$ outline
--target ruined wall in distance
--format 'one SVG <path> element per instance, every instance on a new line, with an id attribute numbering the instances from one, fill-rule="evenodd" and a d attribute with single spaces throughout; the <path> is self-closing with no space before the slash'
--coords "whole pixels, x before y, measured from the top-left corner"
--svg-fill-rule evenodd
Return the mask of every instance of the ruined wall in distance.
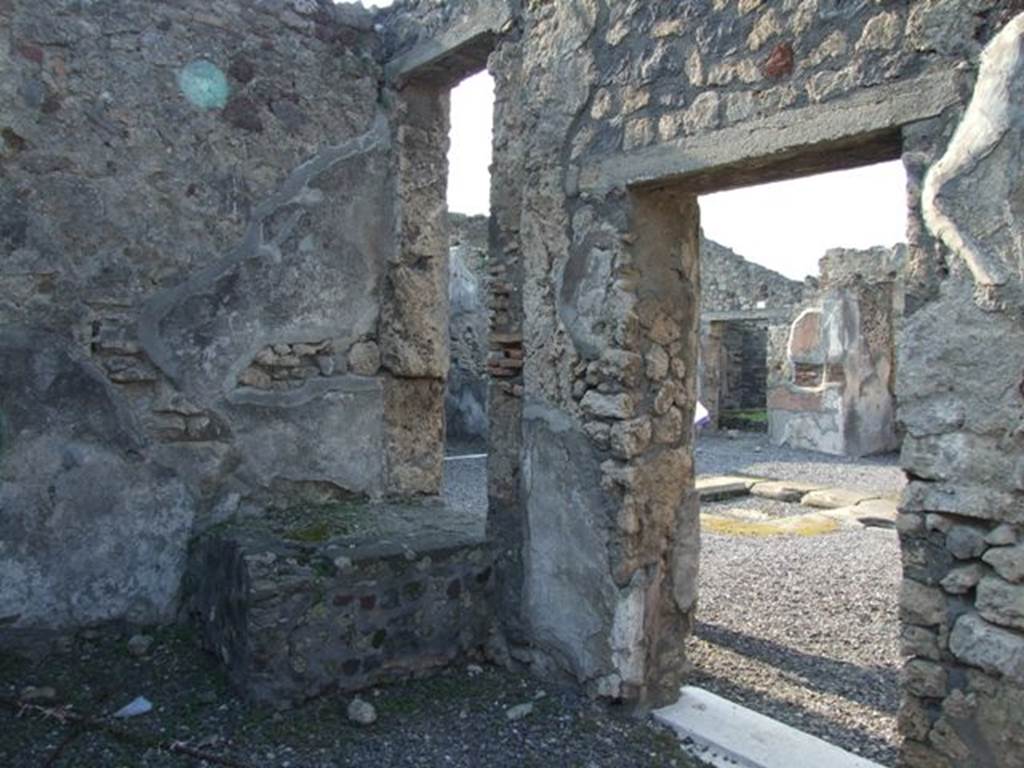
<path id="1" fill-rule="evenodd" d="M 721 409 L 763 408 L 766 396 L 768 355 L 768 338 L 772 328 L 791 322 L 794 310 L 803 300 L 805 287 L 803 283 L 789 279 L 779 273 L 749 261 L 729 248 L 702 236 L 701 241 L 701 322 L 699 376 L 699 398 L 709 414 L 706 429 L 718 429 Z"/>
<path id="2" fill-rule="evenodd" d="M 449 325 L 450 361 L 446 397 L 446 434 L 449 441 L 486 441 L 487 429 L 487 404 L 489 333 L 488 217 L 450 214 L 449 287 L 450 319 Z"/>
<path id="3" fill-rule="evenodd" d="M 701 241 L 701 312 L 731 312 L 770 309 L 787 310 L 803 300 L 804 286 L 802 282 L 789 279 L 779 273 L 750 261 L 729 248 L 702 236 Z"/>
<path id="4" fill-rule="evenodd" d="M 895 394 L 897 345 L 905 307 L 907 246 L 900 244 L 890 248 L 879 246 L 865 250 L 831 248 L 820 261 L 820 276 L 804 302 L 797 307 L 783 343 L 772 345 L 769 381 L 769 431 L 774 443 L 833 454 L 858 456 L 892 451 L 899 447 Z"/>

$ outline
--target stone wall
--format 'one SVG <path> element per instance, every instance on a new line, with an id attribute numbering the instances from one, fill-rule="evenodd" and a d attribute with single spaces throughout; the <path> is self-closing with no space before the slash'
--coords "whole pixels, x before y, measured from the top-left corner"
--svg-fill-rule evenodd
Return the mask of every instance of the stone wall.
<path id="1" fill-rule="evenodd" d="M 381 95 L 382 50 L 370 13 L 357 6 L 310 0 L 287 2 L 76 3 L 50 0 L 0 4 L 0 233 L 4 254 L 0 270 L 0 507 L 0 623 L 9 628 L 82 624 L 121 616 L 145 622 L 172 615 L 190 534 L 231 515 L 282 499 L 437 493 L 440 481 L 447 306 L 443 294 L 446 248 L 429 260 L 426 246 L 412 256 L 425 280 L 409 280 L 402 261 L 410 236 L 393 223 L 408 212 L 395 186 L 403 113 Z M 397 316 L 393 308 L 414 293 L 418 314 Z"/>
<path id="2" fill-rule="evenodd" d="M 787 278 L 779 273 L 749 261 L 727 247 L 701 235 L 701 292 L 700 303 L 702 314 L 770 310 L 790 310 L 804 299 L 804 283 Z"/>
<path id="3" fill-rule="evenodd" d="M 866 250 L 832 249 L 820 260 L 820 278 L 816 292 L 799 307 L 784 346 L 774 348 L 779 357 L 772 363 L 769 398 L 769 432 L 774 443 L 835 454 L 859 456 L 895 450 L 899 445 L 894 394 L 899 330 L 905 306 L 906 246 L 900 245 L 891 248 L 877 247 Z"/>
<path id="4" fill-rule="evenodd" d="M 964 281 L 923 226 L 918 209 L 924 171 L 938 158 L 964 107 L 981 46 L 1009 18 L 1004 3 L 948 0 L 903 4 L 816 2 L 606 3 L 573 1 L 525 4 L 520 27 L 498 43 L 490 64 L 498 82 L 495 185 L 496 265 L 510 280 L 506 320 L 520 320 L 524 360 L 521 404 L 491 409 L 492 442 L 511 446 L 490 467 L 509 469 L 521 434 L 520 473 L 490 480 L 494 523 L 523 554 L 498 560 L 510 602 L 519 609 L 508 621 L 530 645 L 515 652 L 541 668 L 565 670 L 600 693 L 650 700 L 669 695 L 683 672 L 679 634 L 685 633 L 695 598 L 698 534 L 691 490 L 689 429 L 670 427 L 691 417 L 696 354 L 697 238 L 696 194 L 903 156 L 908 172 L 909 237 L 906 312 L 949 330 L 905 346 L 922 371 L 938 365 L 957 347 L 947 291 Z M 1021 686 L 1004 678 L 984 676 L 976 654 L 973 689 L 943 646 L 949 615 L 937 611 L 919 625 L 936 644 L 936 666 L 908 667 L 908 691 L 925 691 L 919 730 L 911 730 L 904 757 L 912 765 L 1018 765 L 1021 751 L 1005 728 Z M 934 492 L 905 502 L 924 511 L 951 507 L 961 491 L 955 480 L 946 497 Z M 938 567 L 944 557 L 918 532 L 906 556 Z M 992 499 L 993 519 L 1020 507 L 1017 495 Z M 951 471 L 971 472 L 953 451 L 940 450 Z M 971 746 L 968 758 L 947 735 L 954 731 Z M 948 432 L 976 444 L 951 417 Z M 896 379 L 914 381 L 901 360 Z M 961 369 L 960 387 L 973 378 Z"/>
<path id="5" fill-rule="evenodd" d="M 488 301 L 489 297 L 488 218 L 483 216 L 468 217 L 452 213 L 449 217 L 450 227 L 449 279 L 450 324 L 450 363 L 446 396 L 446 433 L 449 440 L 485 442 L 487 434 L 487 406 L 489 334 Z"/>
<path id="6" fill-rule="evenodd" d="M 364 540 L 296 541 L 251 525 L 229 527 L 201 537 L 193 547 L 189 567 L 189 611 L 199 629 L 203 645 L 223 662 L 233 685 L 250 700 L 275 706 L 295 704 L 325 692 L 357 690 L 422 674 L 467 653 L 476 653 L 487 643 L 493 624 L 493 552 L 477 538 L 449 534 L 373 542 Z M 309 539 L 308 531 L 290 519 L 302 539 Z"/>
<path id="7" fill-rule="evenodd" d="M 909 658 L 904 679 L 906 698 L 901 717 L 907 763 L 913 766 L 994 766 L 1014 768 L 1024 765 L 1024 736 L 1014 724 L 1024 704 L 1024 436 L 1024 360 L 1022 255 L 1021 160 L 1024 143 L 1024 123 L 1017 105 L 1024 86 L 1024 15 L 1010 22 L 984 52 L 972 100 L 952 139 L 942 142 L 943 155 L 936 153 L 923 185 L 922 216 L 941 246 L 949 273 L 935 300 L 908 317 L 899 349 L 897 388 L 900 418 L 906 429 L 902 458 L 911 480 L 902 502 L 901 533 L 905 577 L 901 599 L 904 647 Z M 937 247 L 926 234 L 910 247 Z"/>

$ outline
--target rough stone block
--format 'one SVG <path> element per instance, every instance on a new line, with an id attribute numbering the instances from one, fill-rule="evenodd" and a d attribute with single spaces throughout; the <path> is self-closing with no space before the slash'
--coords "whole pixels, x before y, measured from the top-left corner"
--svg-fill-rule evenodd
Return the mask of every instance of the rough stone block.
<path id="1" fill-rule="evenodd" d="M 866 492 L 853 491 L 846 489 L 831 488 L 812 491 L 802 497 L 801 504 L 805 506 L 828 509 L 835 509 L 857 505 L 873 499 L 877 499 L 879 495 Z"/>
<path id="2" fill-rule="evenodd" d="M 821 489 L 821 486 L 807 483 L 784 481 L 768 481 L 756 483 L 750 491 L 752 495 L 784 502 L 799 502 L 807 493 Z"/>
<path id="3" fill-rule="evenodd" d="M 603 394 L 595 390 L 591 390 L 586 393 L 581 403 L 584 412 L 593 417 L 611 419 L 630 419 L 636 411 L 636 402 L 634 396 L 628 393 L 616 394 Z"/>
<path id="4" fill-rule="evenodd" d="M 1017 535 L 1016 528 L 1009 524 L 1002 524 L 993 529 L 985 538 L 986 543 L 995 547 L 1014 545 L 1017 541 Z"/>
<path id="5" fill-rule="evenodd" d="M 611 428 L 610 435 L 610 443 L 613 454 L 620 458 L 628 459 L 640 454 L 649 446 L 652 435 L 652 426 L 649 417 L 643 417 L 638 419 L 615 423 Z"/>
<path id="6" fill-rule="evenodd" d="M 975 587 L 985 574 L 985 569 L 978 563 L 971 564 L 955 568 L 946 576 L 940 582 L 943 589 L 950 594 L 965 594 Z"/>
<path id="7" fill-rule="evenodd" d="M 696 480 L 695 487 L 702 501 L 714 501 L 748 495 L 757 482 L 756 478 L 729 476 L 715 476 L 711 477 L 700 477 Z"/>
<path id="8" fill-rule="evenodd" d="M 902 676 L 904 687 L 912 694 L 925 698 L 941 698 L 945 696 L 948 689 L 948 672 L 944 666 L 935 662 L 918 659 L 913 659 L 905 665 Z"/>
<path id="9" fill-rule="evenodd" d="M 994 568 L 1001 577 L 1010 582 L 1019 583 L 1024 582 L 1024 544 L 1011 547 L 1001 547 L 990 549 L 985 553 L 982 559 Z"/>
<path id="10" fill-rule="evenodd" d="M 852 509 L 852 514 L 861 524 L 888 527 L 895 527 L 899 514 L 898 503 L 891 499 L 870 499 L 859 503 Z"/>
<path id="11" fill-rule="evenodd" d="M 901 636 L 901 648 L 903 655 L 914 656 L 936 661 L 940 661 L 940 653 L 938 645 L 938 635 L 934 630 L 916 626 L 911 624 L 904 624 Z"/>
<path id="12" fill-rule="evenodd" d="M 955 558 L 963 560 L 979 557 L 986 550 L 985 531 L 978 527 L 962 525 L 953 525 L 946 533 L 946 546 Z"/>
<path id="13" fill-rule="evenodd" d="M 917 581 L 905 578 L 902 583 L 900 598 L 900 613 L 902 620 L 910 624 L 925 626 L 934 626 L 943 624 L 946 620 L 947 612 L 947 604 L 946 597 L 940 589 L 922 584 Z"/>
<path id="14" fill-rule="evenodd" d="M 1024 684 L 1024 636 L 990 624 L 975 614 L 966 614 L 957 620 L 950 635 L 949 643 L 950 651 L 963 662 L 978 667 L 990 673 L 1003 675 L 1019 684 Z"/>
<path id="15" fill-rule="evenodd" d="M 995 576 L 989 576 L 982 579 L 977 588 L 976 606 L 980 614 L 990 622 L 1003 626 L 1024 630 L 1024 585 L 1011 584 Z"/>

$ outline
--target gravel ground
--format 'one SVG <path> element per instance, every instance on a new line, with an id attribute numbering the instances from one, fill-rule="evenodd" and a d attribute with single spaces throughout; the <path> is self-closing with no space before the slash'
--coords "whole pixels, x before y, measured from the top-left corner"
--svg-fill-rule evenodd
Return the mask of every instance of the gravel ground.
<path id="1" fill-rule="evenodd" d="M 899 699 L 898 675 L 901 664 L 898 635 L 897 596 L 900 573 L 899 545 L 894 530 L 865 529 L 812 537 L 764 537 L 703 535 L 699 606 L 695 636 L 687 640 L 689 657 L 696 671 L 690 682 L 883 764 L 893 766 L 897 757 L 896 715 Z"/>
<path id="2" fill-rule="evenodd" d="M 701 506 L 702 510 L 710 513 L 728 516 L 734 516 L 741 519 L 756 519 L 761 517 L 772 518 L 782 518 L 817 511 L 796 503 L 783 502 L 754 496 L 746 496 L 734 498 L 712 503 L 703 502 Z"/>
<path id="3" fill-rule="evenodd" d="M 486 456 L 482 457 L 459 455 L 450 455 L 445 459 L 442 495 L 446 505 L 468 512 L 479 514 L 481 518 L 486 518 L 487 504 Z"/>
<path id="4" fill-rule="evenodd" d="M 171 753 L 155 745 L 174 740 L 250 768 L 338 768 L 342 766 L 452 766 L 502 768 L 569 766 L 580 768 L 662 766 L 693 768 L 672 734 L 650 722 L 531 677 L 486 666 L 471 671 L 464 664 L 423 680 L 380 688 L 362 695 L 377 708 L 377 723 L 358 727 L 346 718 L 349 696 L 324 697 L 295 710 L 278 712 L 245 704 L 230 692 L 212 659 L 195 648 L 181 630 L 154 633 L 156 642 L 147 658 L 135 658 L 126 650 L 126 633 L 108 630 L 89 640 L 80 635 L 64 653 L 34 663 L 0 653 L 0 764 L 6 768 L 166 768 L 194 768 L 213 764 Z M 55 687 L 57 704 L 70 704 L 74 711 L 130 732 L 132 740 L 26 713 L 19 716 L 3 703 L 27 685 Z M 113 721 L 109 714 L 138 695 L 145 695 L 156 706 L 152 712 L 130 720 Z M 506 714 L 508 708 L 532 702 L 533 713 L 513 722 Z"/>
<path id="5" fill-rule="evenodd" d="M 810 482 L 828 486 L 890 494 L 900 492 L 905 484 L 905 477 L 899 466 L 897 453 L 857 459 L 773 446 L 765 434 L 735 433 L 737 437 L 731 438 L 721 434 L 698 433 L 696 450 L 696 472 L 703 475 L 740 474 L 784 480 Z"/>

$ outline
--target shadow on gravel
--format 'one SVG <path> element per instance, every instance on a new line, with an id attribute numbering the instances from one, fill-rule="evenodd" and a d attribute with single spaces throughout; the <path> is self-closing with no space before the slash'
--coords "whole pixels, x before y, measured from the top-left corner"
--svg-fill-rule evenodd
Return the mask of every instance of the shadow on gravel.
<path id="1" fill-rule="evenodd" d="M 723 627 L 698 621 L 695 630 L 696 636 L 708 642 L 783 670 L 799 677 L 803 686 L 827 693 L 836 695 L 883 713 L 893 715 L 897 713 L 899 702 L 899 674 L 897 670 L 878 666 L 865 667 L 796 650 L 777 643 Z"/>
<path id="2" fill-rule="evenodd" d="M 698 668 L 688 680 L 688 684 L 708 689 L 720 696 L 838 746 L 885 765 L 894 766 L 898 758 L 898 749 L 895 744 L 880 738 L 861 728 L 844 724 L 836 720 L 805 708 L 793 702 L 771 696 L 763 692 L 737 684 L 724 677 L 703 673 Z"/>

